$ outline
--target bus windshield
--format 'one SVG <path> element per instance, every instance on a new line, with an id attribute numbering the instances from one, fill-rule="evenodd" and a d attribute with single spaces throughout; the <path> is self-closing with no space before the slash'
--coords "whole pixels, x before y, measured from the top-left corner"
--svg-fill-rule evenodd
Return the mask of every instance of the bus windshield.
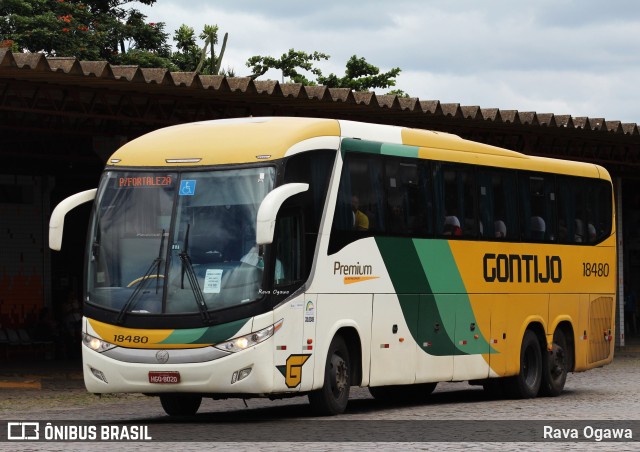
<path id="1" fill-rule="evenodd" d="M 255 230 L 257 211 L 266 194 L 274 187 L 275 169 L 271 167 L 253 168 L 181 172 L 151 171 L 110 171 L 105 173 L 98 194 L 90 233 L 87 302 L 97 306 L 117 311 L 121 319 L 129 313 L 148 314 L 171 313 L 200 313 L 206 318 L 208 312 L 258 300 L 263 279 L 262 257 L 258 249 Z"/>

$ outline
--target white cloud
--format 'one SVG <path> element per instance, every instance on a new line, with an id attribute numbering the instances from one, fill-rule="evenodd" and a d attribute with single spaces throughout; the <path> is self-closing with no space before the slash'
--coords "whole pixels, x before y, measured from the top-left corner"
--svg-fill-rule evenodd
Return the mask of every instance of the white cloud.
<path id="1" fill-rule="evenodd" d="M 399 66 L 403 71 L 397 80 L 397 87 L 417 97 L 471 105 L 595 117 L 640 123 L 640 95 L 635 88 L 640 70 L 640 2 L 633 0 L 611 0 L 606 4 L 573 0 L 541 0 L 534 2 L 516 2 L 509 0 L 458 0 L 454 2 L 430 0 L 370 0 L 366 2 L 351 2 L 328 0 L 321 2 L 237 0 L 198 0 L 187 2 L 172 0 L 160 0 L 152 7 L 139 7 L 153 21 L 164 21 L 170 34 L 184 22 L 199 32 L 205 24 L 219 24 L 221 33 L 228 32 L 229 36 L 223 67 L 232 67 L 238 75 L 247 75 L 246 60 L 253 55 L 279 56 L 290 48 L 310 52 L 316 50 L 330 54 L 332 60 L 318 64 L 325 74 L 332 72 L 342 75 L 346 61 L 353 54 L 363 57 L 383 71 Z M 279 80 L 279 74 L 274 71 L 266 75 Z"/>

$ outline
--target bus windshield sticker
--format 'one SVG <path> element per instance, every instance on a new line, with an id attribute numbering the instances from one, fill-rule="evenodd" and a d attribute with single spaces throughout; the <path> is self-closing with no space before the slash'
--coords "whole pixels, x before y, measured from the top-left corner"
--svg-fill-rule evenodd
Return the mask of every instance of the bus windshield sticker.
<path id="1" fill-rule="evenodd" d="M 222 276 L 223 270 L 219 269 L 207 269 L 205 276 L 203 292 L 208 294 L 215 293 L 220 293 Z"/>
<path id="2" fill-rule="evenodd" d="M 139 188 L 144 187 L 167 187 L 173 185 L 173 181 L 172 176 L 168 175 L 166 176 L 146 176 L 124 177 L 120 177 L 116 180 L 118 188 L 129 187 Z"/>
<path id="3" fill-rule="evenodd" d="M 180 185 L 179 194 L 181 196 L 193 196 L 195 193 L 196 184 L 197 180 L 182 180 Z"/>

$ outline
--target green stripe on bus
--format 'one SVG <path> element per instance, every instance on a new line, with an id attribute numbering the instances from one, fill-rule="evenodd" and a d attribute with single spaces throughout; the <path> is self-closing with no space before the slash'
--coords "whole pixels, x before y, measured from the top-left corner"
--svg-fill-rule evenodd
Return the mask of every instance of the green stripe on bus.
<path id="1" fill-rule="evenodd" d="M 444 240 L 413 239 L 413 245 L 415 246 L 418 257 L 428 279 L 432 292 L 436 294 L 449 293 L 466 293 L 466 289 L 459 272 L 448 242 Z"/>
<path id="2" fill-rule="evenodd" d="M 397 144 L 382 144 L 381 149 L 381 154 L 395 156 L 399 157 L 418 158 L 418 154 L 419 148 L 414 146 L 409 146 Z"/>
<path id="3" fill-rule="evenodd" d="M 419 257 L 416 248 L 410 239 L 403 238 L 383 237 L 375 237 L 375 239 L 390 276 L 397 294 L 423 294 L 432 292 L 426 277 Z"/>
<path id="4" fill-rule="evenodd" d="M 437 240 L 376 237 L 376 242 L 383 258 L 399 300 L 404 317 L 412 336 L 425 352 L 437 356 L 443 356 L 490 353 L 491 348 L 478 327 L 474 332 L 480 337 L 462 344 L 457 343 L 455 332 L 458 327 L 462 331 L 469 331 L 470 326 L 477 324 L 466 289 L 447 241 Z"/>
<path id="5" fill-rule="evenodd" d="M 363 140 L 354 139 L 350 138 L 344 138 L 342 141 L 342 152 L 356 152 L 374 154 L 380 154 L 381 152 L 382 143 Z"/>
<path id="6" fill-rule="evenodd" d="M 468 331 L 472 324 L 478 326 L 467 291 L 459 271 L 448 241 L 440 240 L 414 239 L 413 242 L 432 291 L 435 295 L 435 299 L 440 315 L 443 319 L 445 328 L 449 331 L 455 331 L 457 327 Z M 478 327 L 474 332 L 480 337 L 461 346 L 457 341 L 453 342 L 461 353 L 468 354 L 488 353 L 491 348 Z"/>
<path id="7" fill-rule="evenodd" d="M 375 239 L 398 297 L 404 317 L 413 338 L 419 345 L 430 343 L 429 348 L 423 351 L 436 356 L 449 356 L 453 354 L 461 354 L 454 345 L 453 340 L 454 329 L 445 327 L 451 322 L 445 322 L 434 297 L 416 249 L 411 239 L 401 238 L 377 237 Z M 443 326 L 436 331 L 433 326 L 437 324 Z"/>
<path id="8" fill-rule="evenodd" d="M 360 140 L 349 138 L 344 138 L 342 141 L 342 151 L 344 157 L 344 152 L 353 152 L 373 154 L 379 154 L 412 158 L 418 158 L 419 147 L 397 144 L 382 143 L 372 141 Z"/>
<path id="9" fill-rule="evenodd" d="M 236 336 L 237 332 L 250 320 L 246 319 L 242 319 L 210 327 L 190 329 L 181 329 L 175 330 L 164 340 L 158 344 L 216 344 Z"/>

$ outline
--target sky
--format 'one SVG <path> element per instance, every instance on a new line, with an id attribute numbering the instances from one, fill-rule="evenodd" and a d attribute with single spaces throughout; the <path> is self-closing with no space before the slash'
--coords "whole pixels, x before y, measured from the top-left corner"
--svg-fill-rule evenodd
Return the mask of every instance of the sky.
<path id="1" fill-rule="evenodd" d="M 188 24 L 199 34 L 205 24 L 218 24 L 220 40 L 226 31 L 229 36 L 222 67 L 233 69 L 237 77 L 250 75 L 246 60 L 255 55 L 278 57 L 292 48 L 308 52 L 319 51 L 330 55 L 330 60 L 316 64 L 324 74 L 344 75 L 346 61 L 354 54 L 385 71 L 397 66 L 402 69 L 394 87 L 420 99 L 488 108 L 572 115 L 640 123 L 640 1 L 634 0 L 391 0 L 158 0 L 152 7 L 134 3 L 130 5 L 146 14 L 148 22 L 164 22 L 170 39 L 181 24 Z M 279 71 L 269 71 L 262 79 L 282 80 Z"/>

